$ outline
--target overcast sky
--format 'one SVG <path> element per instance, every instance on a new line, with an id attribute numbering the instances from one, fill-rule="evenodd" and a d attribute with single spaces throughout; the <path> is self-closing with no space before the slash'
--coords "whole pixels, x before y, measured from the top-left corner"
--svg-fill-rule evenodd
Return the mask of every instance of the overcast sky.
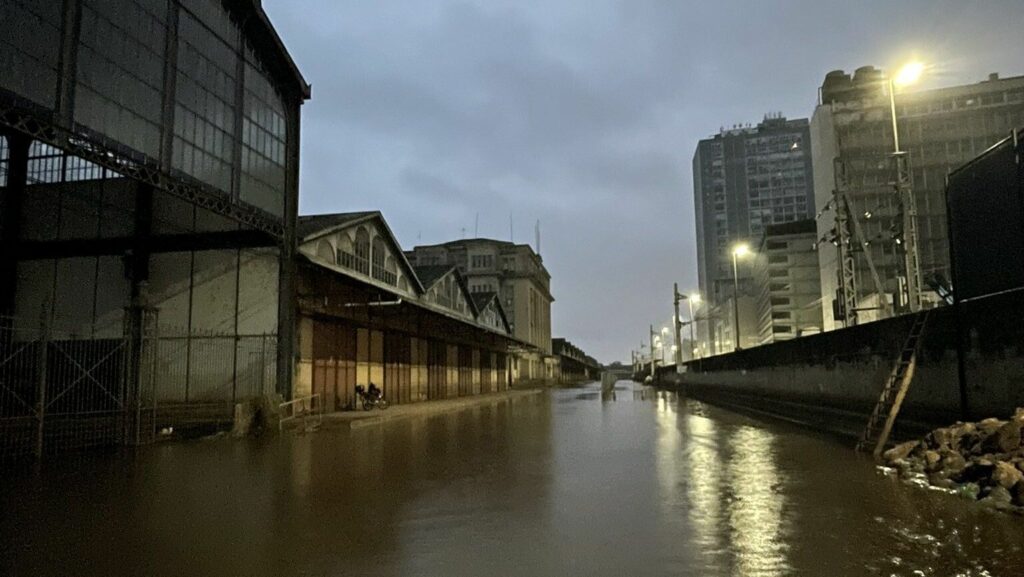
<path id="1" fill-rule="evenodd" d="M 765 1 L 531 0 L 502 1 L 264 0 L 265 9 L 312 87 L 313 97 L 302 110 L 301 214 L 380 209 L 405 248 L 471 236 L 479 213 L 479 236 L 509 240 L 511 214 L 516 242 L 534 242 L 534 222 L 541 220 L 541 253 L 552 278 L 554 335 L 566 337 L 603 362 L 626 360 L 647 334 L 647 326 L 670 323 L 672 282 L 690 291 L 697 287 L 691 163 L 697 141 L 731 124 L 760 121 L 766 112 L 780 111 L 790 118 L 810 117 L 821 80 L 828 71 L 866 65 L 893 66 L 913 56 L 938 65 L 939 72 L 927 81 L 934 86 L 979 81 L 991 70 L 1010 75 L 1024 72 L 1024 7 L 1019 0 L 977 2 L 959 1 Z"/>

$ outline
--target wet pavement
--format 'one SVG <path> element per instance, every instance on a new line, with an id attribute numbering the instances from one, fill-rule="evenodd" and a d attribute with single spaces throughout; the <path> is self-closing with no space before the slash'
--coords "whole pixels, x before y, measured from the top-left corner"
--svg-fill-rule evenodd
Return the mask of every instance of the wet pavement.
<path id="1" fill-rule="evenodd" d="M 88 455 L 48 465 L 40 473 L 0 471 L 0 575 L 318 575 L 449 576 L 532 575 L 543 576 L 750 575 L 1019 575 L 1024 565 L 1024 518 L 989 511 L 955 497 L 898 483 L 843 446 L 801 430 L 763 422 L 630 383 L 619 383 L 612 394 L 602 394 L 597 386 L 559 390 L 445 414 L 411 418 L 370 427 L 240 441 L 202 441 L 149 448 L 134 455 Z"/>

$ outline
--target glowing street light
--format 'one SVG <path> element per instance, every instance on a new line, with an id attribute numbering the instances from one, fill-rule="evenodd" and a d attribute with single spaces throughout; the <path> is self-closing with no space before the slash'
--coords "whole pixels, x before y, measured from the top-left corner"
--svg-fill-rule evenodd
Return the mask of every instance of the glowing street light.
<path id="1" fill-rule="evenodd" d="M 896 85 L 905 86 L 916 83 L 920 79 L 925 69 L 925 65 L 921 62 L 915 60 L 904 65 L 895 75 L 893 80 Z"/>
<path id="2" fill-rule="evenodd" d="M 741 243 L 734 246 L 732 253 L 732 260 L 734 276 L 734 292 L 733 296 L 734 312 L 734 350 L 740 350 L 740 329 L 738 299 L 738 274 L 737 259 L 751 253 L 748 243 Z"/>
<path id="3" fill-rule="evenodd" d="M 896 245 L 904 245 L 907 304 L 912 313 L 921 308 L 920 295 L 921 280 L 917 240 L 917 210 L 913 192 L 910 187 L 910 180 L 905 153 L 901 151 L 898 130 L 895 97 L 895 86 L 907 86 L 918 81 L 927 67 L 920 61 L 913 61 L 906 64 L 895 73 L 888 75 L 888 87 L 893 134 L 894 158 L 896 165 L 896 181 L 898 202 L 903 205 L 904 223 L 904 238 L 896 238 Z"/>

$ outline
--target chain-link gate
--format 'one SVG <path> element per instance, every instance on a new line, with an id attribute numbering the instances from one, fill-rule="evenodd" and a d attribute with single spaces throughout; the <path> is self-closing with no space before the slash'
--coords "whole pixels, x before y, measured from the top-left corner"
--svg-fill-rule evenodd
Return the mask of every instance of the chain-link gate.
<path id="1" fill-rule="evenodd" d="M 124 440 L 126 409 L 127 360 L 129 356 L 129 342 L 119 330 L 110 335 L 84 334 L 57 327 L 45 316 L 35 327 L 15 318 L 0 318 L 0 460 L 34 454 L 37 458 L 47 454 L 94 446 L 115 445 Z"/>
<path id="2" fill-rule="evenodd" d="M 177 435 L 186 430 L 197 434 L 231 427 L 234 404 L 272 393 L 275 388 L 277 335 L 193 334 L 186 330 L 160 330 L 157 312 L 151 309 L 128 309 L 122 326 L 68 328 L 44 315 L 33 324 L 17 318 L 0 317 L 0 462 L 49 455 L 83 448 L 151 443 L 162 435 Z"/>

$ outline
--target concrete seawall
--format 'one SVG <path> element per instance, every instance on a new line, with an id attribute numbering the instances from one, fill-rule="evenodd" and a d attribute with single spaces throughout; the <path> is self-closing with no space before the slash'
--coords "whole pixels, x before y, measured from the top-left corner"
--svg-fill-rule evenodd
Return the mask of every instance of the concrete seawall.
<path id="1" fill-rule="evenodd" d="M 680 386 L 693 396 L 796 420 L 823 429 L 846 434 L 864 425 L 912 325 L 912 314 L 886 320 L 689 362 L 685 373 L 677 375 L 673 366 L 660 369 L 658 383 L 663 386 Z M 957 310 L 950 306 L 930 311 L 916 373 L 901 414 L 899 433 L 908 434 L 965 418 L 1009 417 L 1017 406 L 1024 406 L 1024 294 L 1013 293 L 962 304 L 960 314 L 967 406 L 962 407 L 957 355 Z"/>

